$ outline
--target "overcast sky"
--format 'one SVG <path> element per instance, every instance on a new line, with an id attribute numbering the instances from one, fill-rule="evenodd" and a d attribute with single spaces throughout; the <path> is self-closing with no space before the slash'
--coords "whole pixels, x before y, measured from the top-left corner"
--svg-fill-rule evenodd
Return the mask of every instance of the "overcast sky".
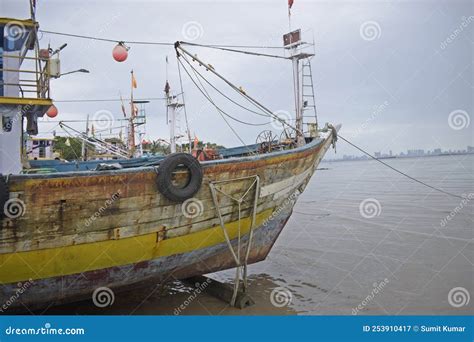
<path id="1" fill-rule="evenodd" d="M 341 134 L 370 151 L 397 152 L 415 148 L 465 149 L 467 145 L 474 145 L 473 99 L 474 89 L 473 65 L 474 19 L 473 1 L 309 1 L 295 0 L 292 13 L 292 28 L 302 28 L 304 40 L 316 42 L 316 55 L 312 62 L 320 123 L 343 123 Z M 287 0 L 219 1 L 62 1 L 38 0 L 37 18 L 42 29 L 47 30 L 125 40 L 172 42 L 182 40 L 206 44 L 282 45 L 282 34 L 288 30 Z M 52 81 L 52 96 L 55 100 L 117 98 L 120 91 L 126 97 L 130 91 L 130 70 L 134 69 L 138 85 L 135 97 L 162 97 L 166 76 L 165 57 L 169 56 L 169 77 L 172 89 L 178 91 L 179 85 L 175 55 L 172 47 L 132 45 L 126 62 L 118 63 L 112 59 L 111 52 L 115 44 L 44 34 L 39 42 L 43 47 L 50 43 L 53 48 L 67 42 L 68 46 L 61 54 L 62 72 L 83 68 L 90 70 L 91 74 L 74 74 Z M 293 110 L 290 61 L 239 55 L 216 50 L 189 48 L 218 71 L 274 111 Z M 239 142 L 213 107 L 208 105 L 184 73 L 183 81 L 191 129 L 201 140 L 217 142 L 227 146 L 237 146 Z M 111 111 L 116 119 L 122 118 L 119 102 L 57 103 L 60 113 L 58 118 L 65 120 L 82 119 L 101 110 Z M 168 138 L 164 101 L 154 101 L 148 105 L 147 139 Z M 27 17 L 28 0 L 1 0 L 1 16 Z M 211 92 L 212 96 L 230 113 L 245 121 L 263 123 L 266 119 L 243 111 Z M 266 127 L 247 126 L 230 121 L 246 143 L 254 143 L 257 134 Z M 338 146 L 338 154 L 359 154 L 341 141 Z M 47 132 L 55 128 L 56 123 L 45 123 L 41 121 L 40 131 Z M 224 92 L 233 93 L 221 83 L 215 82 Z M 269 124 L 266 129 L 277 130 Z M 266 53 L 279 53 L 277 49 Z"/>

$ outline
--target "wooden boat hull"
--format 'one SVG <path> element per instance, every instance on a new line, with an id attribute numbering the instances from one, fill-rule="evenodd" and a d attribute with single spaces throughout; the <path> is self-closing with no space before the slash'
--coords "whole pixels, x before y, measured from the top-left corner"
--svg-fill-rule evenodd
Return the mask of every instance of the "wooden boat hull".
<path id="1" fill-rule="evenodd" d="M 257 156 L 207 162 L 203 163 L 204 178 L 203 185 L 193 200 L 200 214 L 185 212 L 184 204 L 171 203 L 159 193 L 156 187 L 156 174 L 160 169 L 148 168 L 111 171 L 12 176 L 9 180 L 11 196 L 24 206 L 22 214 L 3 218 L 0 234 L 0 302 L 9 304 L 0 308 L 0 313 L 17 308 L 33 309 L 49 305 L 90 298 L 96 288 L 105 286 L 118 291 L 149 283 L 180 279 L 235 267 L 236 263 L 229 248 L 224 232 L 226 232 L 235 251 L 240 247 L 243 256 L 252 229 L 252 237 L 248 263 L 254 263 L 265 259 L 290 216 L 298 195 L 302 192 L 331 143 L 333 137 L 329 134 L 324 138 L 318 139 L 300 148 Z M 209 184 L 220 187 L 219 195 L 213 199 Z M 224 193 L 236 198 L 246 195 L 240 204 L 240 216 L 237 203 Z M 261 183 L 257 192 L 252 180 L 257 176 Z M 217 215 L 218 209 L 222 215 L 225 231 Z M 252 225 L 253 212 L 256 218 Z"/>
<path id="2" fill-rule="evenodd" d="M 7 298 L 6 302 L 15 297 L 18 290 L 26 285 L 27 290 L 23 292 L 8 310 L 13 311 L 17 308 L 22 309 L 18 304 L 29 310 L 34 310 L 75 301 L 91 299 L 94 289 L 102 287 L 108 287 L 116 293 L 123 291 L 136 290 L 142 287 L 179 279 L 184 279 L 192 276 L 206 274 L 235 267 L 235 263 L 225 242 L 220 244 L 190 252 L 151 260 L 143 261 L 133 264 L 113 267 L 76 274 L 28 281 L 27 286 L 25 282 L 4 285 L 0 291 L 2 298 Z M 251 264 L 264 260 L 268 254 L 290 215 L 288 212 L 274 219 L 266 226 L 256 230 L 248 262 Z M 248 234 L 241 239 L 245 244 L 248 240 Z M 231 243 L 236 249 L 237 243 L 235 238 Z M 244 253 L 243 246 L 240 253 Z"/>

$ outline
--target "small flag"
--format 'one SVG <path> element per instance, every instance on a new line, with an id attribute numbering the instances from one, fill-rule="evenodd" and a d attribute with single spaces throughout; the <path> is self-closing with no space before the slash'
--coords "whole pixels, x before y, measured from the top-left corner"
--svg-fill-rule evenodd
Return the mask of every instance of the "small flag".
<path id="1" fill-rule="evenodd" d="M 288 0 L 288 8 L 291 9 L 294 2 L 294 0 Z"/>
<path id="2" fill-rule="evenodd" d="M 169 94 L 170 90 L 170 86 L 168 81 L 166 81 L 165 88 L 164 87 L 164 92 L 167 94 Z"/>
<path id="3" fill-rule="evenodd" d="M 126 117 L 126 112 L 125 107 L 124 105 L 122 96 L 120 95 L 121 104 L 121 108 L 124 116 L 125 119 Z"/>
<path id="4" fill-rule="evenodd" d="M 133 71 L 131 72 L 132 78 L 132 86 L 133 88 L 137 88 L 137 82 L 134 75 Z"/>
<path id="5" fill-rule="evenodd" d="M 126 117 L 126 113 L 125 108 L 123 103 L 122 102 L 121 106 L 124 117 L 125 119 Z"/>

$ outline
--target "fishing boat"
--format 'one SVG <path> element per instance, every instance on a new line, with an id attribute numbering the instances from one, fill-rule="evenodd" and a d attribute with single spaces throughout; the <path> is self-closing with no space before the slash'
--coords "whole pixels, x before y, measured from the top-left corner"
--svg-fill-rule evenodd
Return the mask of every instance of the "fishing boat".
<path id="1" fill-rule="evenodd" d="M 236 269 L 236 287 L 246 287 L 246 266 L 266 258 L 289 219 L 296 201 L 312 177 L 325 153 L 336 142 L 338 126 L 328 125 L 320 129 L 315 121 L 305 125 L 304 114 L 311 110 L 303 90 L 303 70 L 313 55 L 300 51 L 302 43 L 299 30 L 284 35 L 284 44 L 288 60 L 293 63 L 295 94 L 295 126 L 287 123 L 245 92 L 219 74 L 213 66 L 188 51 L 192 44 L 177 42 L 174 50 L 180 62 L 209 73 L 222 80 L 274 120 L 281 121 L 283 132 L 280 138 L 270 131 L 263 131 L 254 143 L 216 151 L 211 157 L 203 151 L 177 152 L 173 124 L 177 110 L 183 106 L 168 88 L 166 105 L 171 123 L 171 153 L 165 157 L 148 159 L 136 158 L 119 166 L 92 170 L 65 170 L 43 173 L 24 172 L 27 167 L 21 142 L 25 134 L 34 135 L 38 133 L 38 120 L 54 105 L 50 95 L 54 51 L 39 49 L 37 36 L 38 25 L 33 15 L 31 19 L 0 18 L 0 26 L 5 34 L 2 44 L 0 111 L 3 123 L 0 138 L 0 205 L 3 209 L 0 227 L 0 312 L 18 309 L 31 310 L 51 305 L 92 298 L 100 288 L 115 291 L 134 289 L 142 285 L 192 277 L 232 268 Z M 22 63 L 36 66 L 28 70 Z M 31 76 L 29 81 L 23 78 L 26 73 Z M 27 130 L 23 130 L 24 119 Z"/>

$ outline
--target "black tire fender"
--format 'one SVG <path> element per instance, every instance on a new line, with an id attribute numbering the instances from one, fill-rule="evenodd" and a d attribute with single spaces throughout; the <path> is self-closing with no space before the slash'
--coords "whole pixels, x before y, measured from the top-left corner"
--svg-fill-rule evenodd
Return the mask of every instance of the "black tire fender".
<path id="1" fill-rule="evenodd" d="M 158 189 L 163 196 L 172 201 L 177 202 L 182 202 L 194 196 L 199 190 L 201 186 L 203 177 L 203 173 L 201 165 L 199 161 L 191 155 L 186 153 L 175 153 L 170 155 L 159 164 L 157 182 Z M 172 182 L 172 173 L 179 165 L 182 165 L 188 169 L 190 173 L 189 182 L 183 187 L 177 187 Z"/>
<path id="2" fill-rule="evenodd" d="M 0 176 L 0 217 L 4 216 L 5 207 L 5 203 L 8 201 L 9 197 L 9 191 L 7 183 L 3 175 L 1 173 Z"/>

